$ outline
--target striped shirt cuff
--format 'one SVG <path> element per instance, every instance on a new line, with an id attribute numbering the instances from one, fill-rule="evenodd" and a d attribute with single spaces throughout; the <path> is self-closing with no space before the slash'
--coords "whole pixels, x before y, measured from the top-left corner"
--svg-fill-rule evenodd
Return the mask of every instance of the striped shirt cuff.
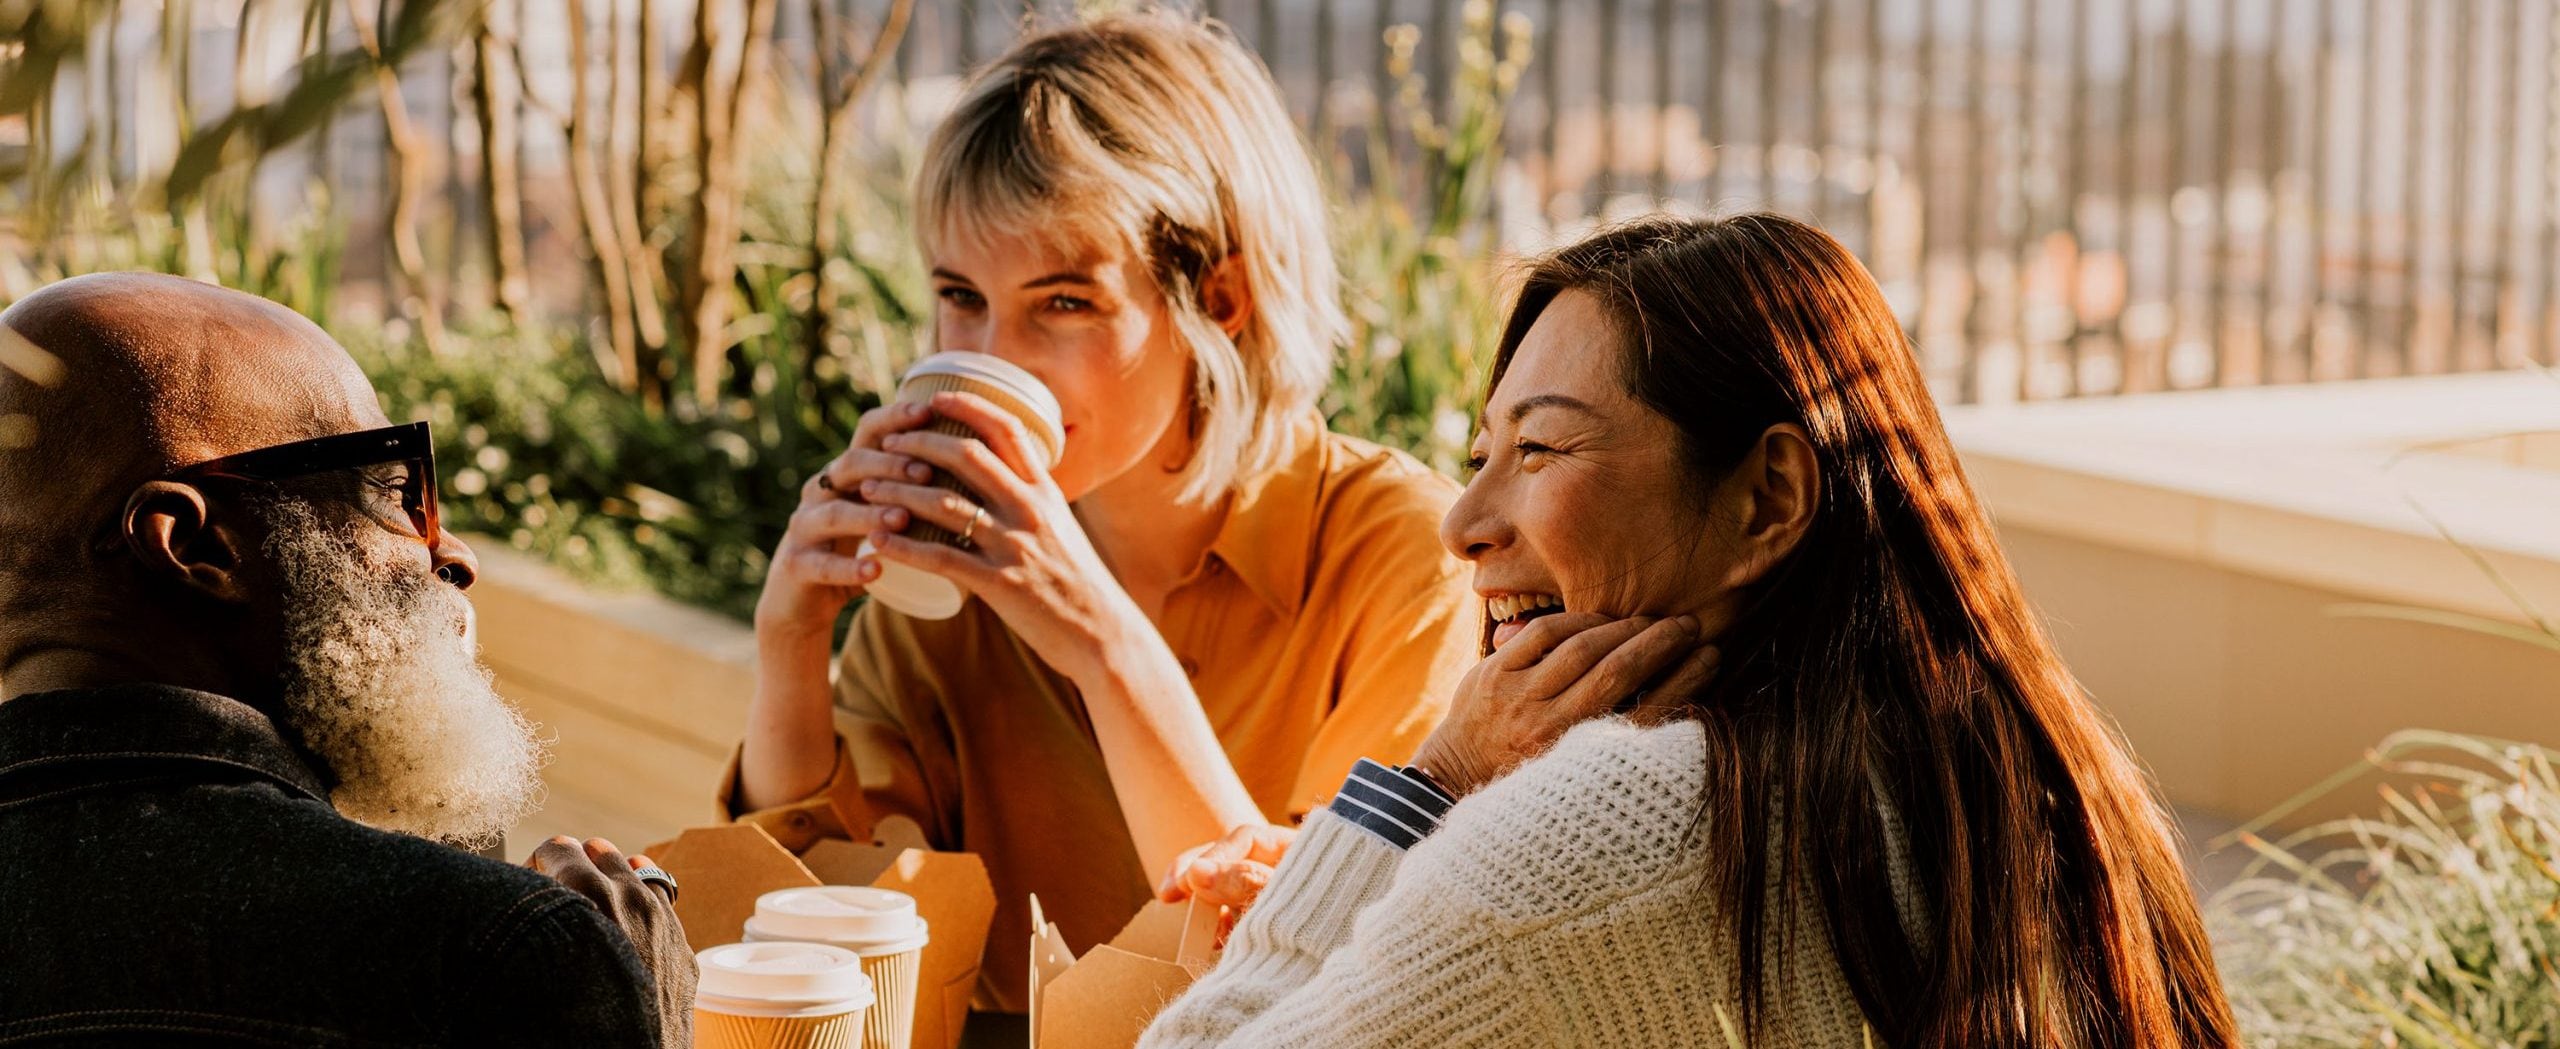
<path id="1" fill-rule="evenodd" d="M 1399 849 L 1408 849 L 1437 828 L 1454 801 L 1429 782 L 1402 769 L 1385 766 L 1365 758 L 1359 761 L 1328 807 L 1335 814 L 1373 834 Z"/>

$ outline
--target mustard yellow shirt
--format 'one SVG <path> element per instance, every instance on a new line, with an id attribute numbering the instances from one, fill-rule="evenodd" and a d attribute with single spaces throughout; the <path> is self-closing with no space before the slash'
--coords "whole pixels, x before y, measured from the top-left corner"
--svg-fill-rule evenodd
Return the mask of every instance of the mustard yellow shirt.
<path id="1" fill-rule="evenodd" d="M 1457 678 L 1477 659 L 1484 615 L 1461 566 L 1436 539 L 1457 486 L 1404 454 L 1324 430 L 1311 414 L 1296 426 L 1296 450 L 1276 468 L 1239 486 L 1208 554 L 1166 599 L 1157 619 L 1238 775 L 1267 818 L 1291 824 L 1325 802 L 1359 758 L 1404 762 L 1444 713 Z M 1030 895 L 1079 952 L 1114 935 L 1149 898 L 1158 872 L 1142 869 L 1077 688 L 1042 662 L 982 603 L 972 599 L 954 619 L 924 622 L 869 602 L 857 610 L 837 667 L 837 727 L 844 743 L 834 779 L 809 800 L 752 813 L 736 813 L 734 767 L 722 793 L 735 815 L 762 825 L 793 850 L 826 836 L 867 833 L 874 820 L 893 813 L 915 819 L 935 848 L 977 853 L 986 861 L 998 902 L 981 976 L 982 1001 L 1023 1012 Z"/>

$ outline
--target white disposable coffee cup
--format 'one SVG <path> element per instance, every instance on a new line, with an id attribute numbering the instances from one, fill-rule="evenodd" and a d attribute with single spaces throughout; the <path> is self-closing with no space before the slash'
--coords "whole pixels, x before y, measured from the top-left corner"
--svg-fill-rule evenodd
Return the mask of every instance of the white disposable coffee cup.
<path id="1" fill-rule="evenodd" d="M 877 1000 L 864 1022 L 863 1049 L 911 1049 L 920 978 L 921 951 L 929 941 L 929 930 L 911 895 L 874 887 L 830 885 L 779 890 L 761 895 L 744 931 L 747 943 L 790 942 L 826 945 L 854 952 L 873 985 Z"/>
<path id="2" fill-rule="evenodd" d="M 980 396 L 1019 419 L 1033 440 L 1027 451 L 1036 470 L 1051 470 L 1062 453 L 1065 439 L 1061 408 L 1053 393 L 1030 372 L 992 355 L 961 351 L 948 351 L 930 355 L 911 367 L 900 383 L 897 402 L 925 404 L 938 392 L 965 392 Z M 895 610 L 915 618 L 940 620 L 956 615 L 965 602 L 965 594 L 950 580 L 910 566 L 881 562 L 881 575 L 866 588 L 869 595 Z M 957 545 L 959 536 L 952 531 L 914 519 L 902 534 L 923 541 Z M 938 416 L 922 430 L 966 437 L 977 435 L 967 426 Z M 938 468 L 932 483 L 983 505 L 981 498 Z M 868 556 L 874 548 L 866 538 L 856 556 Z"/>
<path id="3" fill-rule="evenodd" d="M 856 952 L 822 943 L 737 943 L 708 949 L 697 954 L 698 976 L 694 1024 L 696 1049 L 854 1049 L 864 1043 L 865 1022 L 875 1000 L 874 986 Z"/>

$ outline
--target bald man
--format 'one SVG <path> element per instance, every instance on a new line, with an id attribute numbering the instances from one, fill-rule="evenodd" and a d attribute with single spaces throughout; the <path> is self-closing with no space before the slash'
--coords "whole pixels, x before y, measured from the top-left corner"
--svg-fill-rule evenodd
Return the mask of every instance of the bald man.
<path id="1" fill-rule="evenodd" d="M 451 847 L 491 841 L 536 804 L 542 752 L 526 722 L 494 693 L 475 653 L 466 590 L 478 572 L 470 551 L 437 523 L 424 426 L 390 427 L 364 374 L 319 328 L 276 303 L 158 274 L 107 274 L 60 281 L 0 312 L 0 1044 L 687 1046 L 694 970 L 670 902 L 606 842 L 554 839 L 523 869 Z"/>

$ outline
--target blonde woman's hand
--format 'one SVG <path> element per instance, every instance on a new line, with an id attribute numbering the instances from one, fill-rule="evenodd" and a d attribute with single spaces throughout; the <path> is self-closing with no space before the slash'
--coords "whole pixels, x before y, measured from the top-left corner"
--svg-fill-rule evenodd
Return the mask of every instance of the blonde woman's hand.
<path id="1" fill-rule="evenodd" d="M 867 503 L 857 495 L 862 483 L 879 480 L 926 482 L 933 476 L 930 464 L 880 448 L 884 438 L 920 427 L 931 420 L 930 412 L 915 404 L 891 403 L 863 413 L 846 451 L 804 482 L 799 505 L 774 553 L 754 617 L 759 632 L 831 633 L 838 614 L 877 576 L 877 565 L 865 569 L 852 554 L 864 538 L 905 528 L 911 517 L 905 508 Z"/>
<path id="2" fill-rule="evenodd" d="M 1714 673 L 1716 650 L 1702 644 L 1692 617 L 1616 619 L 1599 614 L 1562 612 L 1539 617 L 1469 672 L 1459 684 L 1449 713 L 1417 752 L 1413 764 L 1449 792 L 1463 797 L 1543 752 L 1575 724 L 1612 712 L 1652 681 L 1639 712 L 1657 711 L 1696 692 Z"/>
<path id="3" fill-rule="evenodd" d="M 1218 840 L 1187 850 L 1158 883 L 1158 899 L 1171 904 L 1187 900 L 1223 908 L 1218 941 L 1222 945 L 1228 932 L 1271 880 L 1298 831 L 1293 828 L 1267 824 L 1243 824 Z"/>
<path id="4" fill-rule="evenodd" d="M 943 392 L 930 401 L 932 413 L 967 425 L 976 438 L 924 431 L 891 434 L 881 443 L 884 451 L 939 466 L 976 496 L 896 479 L 874 478 L 861 482 L 860 496 L 885 511 L 899 511 L 970 538 L 967 547 L 925 542 L 894 534 L 872 535 L 878 559 L 904 564 L 947 578 L 986 603 L 1041 659 L 1073 681 L 1091 681 L 1102 655 L 1135 631 L 1155 631 L 1109 570 L 1048 471 L 1038 467 L 1032 438 L 1019 419 L 974 394 Z"/>

